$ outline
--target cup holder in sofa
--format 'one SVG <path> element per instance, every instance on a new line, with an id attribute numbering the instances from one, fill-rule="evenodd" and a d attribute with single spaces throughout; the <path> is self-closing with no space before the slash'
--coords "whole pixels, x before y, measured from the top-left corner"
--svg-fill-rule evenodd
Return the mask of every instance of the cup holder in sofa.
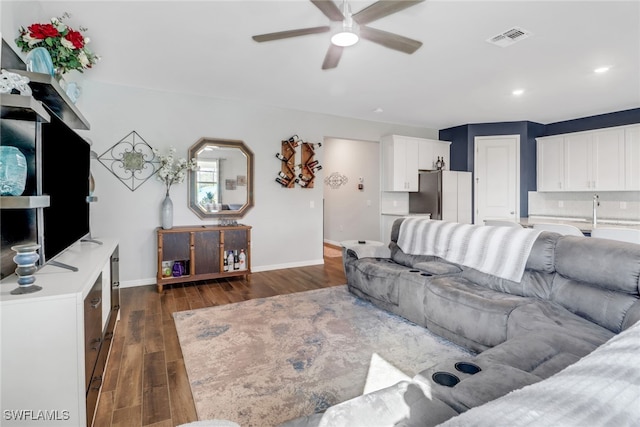
<path id="1" fill-rule="evenodd" d="M 409 270 L 409 272 L 414 273 L 418 273 L 421 271 L 419 270 L 411 269 L 413 270 Z"/>
<path id="2" fill-rule="evenodd" d="M 459 362 L 455 363 L 455 369 L 461 372 L 466 374 L 473 375 L 481 371 L 480 367 L 472 363 L 468 362 Z"/>
<path id="3" fill-rule="evenodd" d="M 421 276 L 430 277 L 434 276 L 433 275 L 429 273 L 423 273 L 425 272 L 421 273 Z"/>
<path id="4" fill-rule="evenodd" d="M 437 372 L 432 375 L 432 378 L 437 384 L 448 387 L 452 387 L 459 383 L 460 379 L 456 376 L 450 373 L 446 372 Z"/>

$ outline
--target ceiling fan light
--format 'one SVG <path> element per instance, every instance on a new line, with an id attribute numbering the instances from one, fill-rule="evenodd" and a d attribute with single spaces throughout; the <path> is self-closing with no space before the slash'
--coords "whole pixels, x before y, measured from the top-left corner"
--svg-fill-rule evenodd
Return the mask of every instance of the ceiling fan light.
<path id="1" fill-rule="evenodd" d="M 331 37 L 331 43 L 337 46 L 346 47 L 351 46 L 355 44 L 360 40 L 357 34 L 351 31 L 342 31 L 335 34 Z"/>

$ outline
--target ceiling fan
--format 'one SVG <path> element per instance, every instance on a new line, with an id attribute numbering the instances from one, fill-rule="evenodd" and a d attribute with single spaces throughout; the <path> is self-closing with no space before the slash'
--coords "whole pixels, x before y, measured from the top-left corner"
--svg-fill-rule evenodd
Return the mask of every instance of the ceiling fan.
<path id="1" fill-rule="evenodd" d="M 422 42 L 396 34 L 368 27 L 369 23 L 407 8 L 425 0 L 381 0 L 352 15 L 348 0 L 344 0 L 341 9 L 331 0 L 310 0 L 319 10 L 333 22 L 343 22 L 340 30 L 332 35 L 330 45 L 323 62 L 322 69 L 329 69 L 337 67 L 345 47 L 351 46 L 358 42 L 359 37 L 389 48 L 409 54 L 413 53 L 422 46 Z M 253 36 L 253 41 L 262 42 L 313 34 L 331 32 L 331 26 L 314 27 L 290 30 Z"/>

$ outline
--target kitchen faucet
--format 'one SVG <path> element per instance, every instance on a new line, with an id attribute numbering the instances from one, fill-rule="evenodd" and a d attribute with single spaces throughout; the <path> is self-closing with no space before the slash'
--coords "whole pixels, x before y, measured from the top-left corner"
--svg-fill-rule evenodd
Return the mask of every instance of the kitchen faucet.
<path id="1" fill-rule="evenodd" d="M 592 221 L 592 225 L 594 229 L 597 225 L 597 207 L 600 205 L 599 198 L 598 194 L 594 194 L 593 197 L 593 202 Z"/>

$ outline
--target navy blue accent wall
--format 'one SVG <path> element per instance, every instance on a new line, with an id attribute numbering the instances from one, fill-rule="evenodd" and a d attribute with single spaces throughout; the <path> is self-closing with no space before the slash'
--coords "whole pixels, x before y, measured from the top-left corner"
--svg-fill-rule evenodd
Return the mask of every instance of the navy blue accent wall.
<path id="1" fill-rule="evenodd" d="M 547 124 L 544 132 L 544 136 L 591 130 L 640 123 L 640 108 L 627 110 L 622 111 L 566 121 Z"/>
<path id="2" fill-rule="evenodd" d="M 528 216 L 528 191 L 534 191 L 536 187 L 536 145 L 535 138 L 540 136 L 545 126 L 537 123 L 524 122 L 511 122 L 480 124 L 470 124 L 442 130 L 439 133 L 439 140 L 451 141 L 450 165 L 452 170 L 473 171 L 475 158 L 474 147 L 475 137 L 482 136 L 511 135 L 520 135 L 520 216 Z"/>
<path id="3" fill-rule="evenodd" d="M 520 134 L 520 216 L 528 216 L 528 191 L 536 191 L 536 137 L 545 136 L 640 123 L 640 108 L 547 124 L 541 124 L 527 121 L 478 124 L 468 124 L 445 129 L 439 131 L 439 140 L 451 141 L 450 166 L 451 170 L 474 171 L 474 137 L 479 136 L 508 135 Z"/>

